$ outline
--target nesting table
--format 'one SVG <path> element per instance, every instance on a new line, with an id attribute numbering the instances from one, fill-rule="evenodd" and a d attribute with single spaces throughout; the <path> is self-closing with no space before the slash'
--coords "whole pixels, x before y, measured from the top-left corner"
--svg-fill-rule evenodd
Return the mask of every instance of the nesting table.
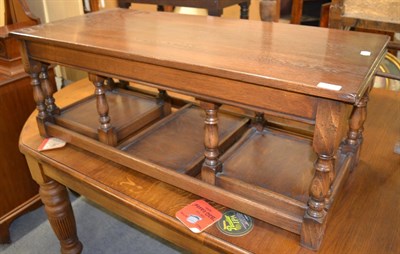
<path id="1" fill-rule="evenodd" d="M 12 32 L 21 41 L 26 71 L 31 75 L 38 112 L 36 119 L 40 135 L 58 137 L 81 149 L 83 154 L 93 153 L 122 167 L 236 210 L 300 236 L 301 245 L 314 250 L 320 247 L 332 206 L 350 173 L 357 165 L 361 148 L 368 96 L 376 69 L 384 56 L 388 40 L 386 36 L 290 25 L 194 16 L 115 9 Z M 34 178 L 41 186 L 41 195 L 51 222 L 61 239 L 64 252 L 72 248 L 79 251 L 79 243 L 72 232 L 74 223 L 61 208 L 68 206 L 62 186 L 54 180 L 57 170 L 46 170 L 29 158 Z M 57 106 L 46 75 L 48 64 L 60 64 L 88 71 L 93 84 L 94 94 L 65 107 Z M 154 93 L 133 89 L 125 81 L 134 81 L 156 89 Z M 188 101 L 170 96 L 171 92 L 194 97 L 196 101 Z M 110 174 L 106 169 L 99 167 L 89 174 Z M 80 177 L 75 187 L 88 179 Z M 51 162 L 52 167 L 60 166 Z"/>

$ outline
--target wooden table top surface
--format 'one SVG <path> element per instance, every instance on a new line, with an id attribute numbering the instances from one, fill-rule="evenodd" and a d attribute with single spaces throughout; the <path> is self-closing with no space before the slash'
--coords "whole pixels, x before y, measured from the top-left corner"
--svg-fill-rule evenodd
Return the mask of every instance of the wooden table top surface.
<path id="1" fill-rule="evenodd" d="M 359 166 L 350 175 L 342 191 L 338 196 L 332 209 L 324 240 L 318 254 L 350 253 L 355 254 L 375 253 L 396 254 L 400 248 L 400 219 L 399 215 L 400 205 L 400 155 L 393 152 L 394 144 L 400 141 L 400 94 L 392 91 L 373 89 L 371 95 L 368 110 L 368 116 L 365 126 L 364 139 Z M 260 221 L 256 220 L 254 229 L 244 237 L 231 237 L 221 234 L 214 225 L 201 234 L 193 234 L 174 217 L 175 212 L 200 197 L 129 169 L 71 145 L 57 150 L 38 152 L 37 148 L 42 140 L 38 133 L 35 117 L 36 112 L 28 119 L 20 137 L 20 148 L 22 152 L 51 165 L 58 169 L 51 176 L 59 175 L 60 179 L 72 178 L 70 188 L 75 189 L 82 185 L 88 185 L 90 190 L 101 191 L 100 198 L 106 206 L 105 196 L 109 197 L 123 206 L 130 207 L 124 215 L 129 217 L 129 211 L 137 211 L 165 225 L 172 230 L 182 233 L 199 241 L 204 245 L 221 246 L 235 252 L 272 253 L 316 254 L 316 252 L 303 248 L 299 244 L 299 236 Z M 58 105 L 62 107 L 93 93 L 94 87 L 88 81 L 84 80 L 66 87 L 55 95 Z M 115 212 L 121 211 L 121 205 L 110 207 Z M 173 237 L 179 244 L 180 237 Z M 155 229 L 160 235 L 164 232 Z M 225 208 L 214 204 L 219 209 Z"/>
<path id="2" fill-rule="evenodd" d="M 303 26 L 295 26 L 288 24 L 198 16 L 120 9 L 113 9 L 13 31 L 12 34 L 24 40 L 104 55 L 162 66 L 270 87 L 355 103 L 364 91 L 379 61 L 383 57 L 388 40 L 387 36 Z M 341 90 L 335 91 L 317 87 L 320 82 L 341 86 Z M 370 56 L 360 55 L 361 51 L 370 51 Z"/>

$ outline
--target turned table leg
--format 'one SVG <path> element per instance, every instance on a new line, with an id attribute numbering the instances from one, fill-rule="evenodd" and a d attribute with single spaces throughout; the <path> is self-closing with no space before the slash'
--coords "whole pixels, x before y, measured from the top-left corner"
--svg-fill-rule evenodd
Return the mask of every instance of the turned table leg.
<path id="1" fill-rule="evenodd" d="M 349 124 L 349 129 L 346 140 L 345 145 L 344 152 L 349 152 L 353 153 L 353 159 L 352 164 L 350 168 L 352 170 L 356 167 L 359 161 L 359 156 L 363 139 L 363 126 L 367 116 L 367 109 L 366 109 L 369 97 L 367 92 L 360 101 L 354 106 L 350 117 Z"/>
<path id="2" fill-rule="evenodd" d="M 26 158 L 33 178 L 40 186 L 39 193 L 43 203 L 51 226 L 55 234 L 60 242 L 62 254 L 78 254 L 82 252 L 82 244 L 79 240 L 77 235 L 76 224 L 73 212 L 66 188 L 66 187 L 54 180 L 48 177 L 43 173 L 43 169 L 41 164 L 33 158 L 27 155 Z"/>
<path id="3" fill-rule="evenodd" d="M 42 86 L 42 82 L 40 76 L 42 72 L 42 64 L 38 61 L 28 58 L 27 48 L 25 42 L 20 42 L 20 48 L 21 56 L 24 67 L 25 72 L 29 74 L 31 78 L 31 83 L 33 90 L 33 94 L 34 100 L 36 104 L 36 108 L 38 112 L 38 114 L 36 118 L 38 125 L 39 132 L 41 136 L 47 137 L 45 122 L 54 122 L 53 117 L 48 113 L 46 104 L 45 100 L 46 96 L 43 90 Z M 45 74 L 47 76 L 47 70 Z"/>
<path id="4" fill-rule="evenodd" d="M 47 110 L 47 112 L 51 115 L 59 115 L 60 113 L 60 109 L 56 106 L 55 101 L 53 95 L 55 92 L 54 88 L 56 87 L 54 83 L 53 85 L 49 79 L 48 70 L 49 65 L 47 64 L 42 63 L 41 70 L 40 78 L 41 82 L 41 86 L 45 99 L 45 103 Z"/>
<path id="5" fill-rule="evenodd" d="M 110 145 L 115 146 L 117 143 L 117 138 L 115 130 L 111 124 L 111 120 L 109 116 L 109 108 L 105 92 L 104 85 L 105 78 L 98 76 L 94 74 L 89 74 L 89 80 L 94 84 L 95 88 L 95 92 L 97 105 L 97 109 L 99 117 L 100 126 L 98 130 L 99 140 L 104 143 Z"/>
<path id="6" fill-rule="evenodd" d="M 205 111 L 206 115 L 205 120 L 204 133 L 204 137 L 205 153 L 204 151 L 205 159 L 201 171 L 201 176 L 202 180 L 210 184 L 215 185 L 216 178 L 216 174 L 221 171 L 221 164 L 218 158 L 219 156 L 218 143 L 219 145 L 218 120 L 218 111 L 219 105 L 212 103 L 200 101 L 200 105 Z"/>
<path id="7" fill-rule="evenodd" d="M 47 110 L 47 108 L 45 102 L 45 97 L 41 84 L 40 75 L 41 71 L 42 71 L 40 62 L 34 61 L 30 61 L 30 63 L 28 67 L 28 72 L 31 78 L 31 83 L 33 90 L 33 94 L 34 100 L 36 104 L 36 108 L 38 112 L 36 119 L 37 120 L 39 132 L 41 136 L 48 136 L 46 132 L 45 122 L 48 121 L 52 121 L 52 119 L 50 115 Z"/>
<path id="8" fill-rule="evenodd" d="M 335 177 L 335 156 L 338 149 L 343 128 L 343 120 L 345 116 L 345 106 L 338 102 L 325 100 L 321 100 L 318 105 L 316 119 L 316 123 L 313 141 L 313 147 L 318 156 L 317 160 L 314 165 L 315 173 L 310 185 L 308 207 L 305 213 L 301 230 L 301 244 L 311 249 L 317 250 L 319 247 L 323 238 L 326 225 L 327 212 L 325 207 L 331 185 Z"/>
<path id="9" fill-rule="evenodd" d="M 49 180 L 44 183 L 40 183 L 40 190 L 39 192 L 43 203 L 44 203 L 49 222 L 61 244 L 61 253 L 65 254 L 80 253 L 82 249 L 82 245 L 78 239 L 76 229 L 76 224 L 71 205 L 66 188 L 66 187 L 53 180 Z"/>

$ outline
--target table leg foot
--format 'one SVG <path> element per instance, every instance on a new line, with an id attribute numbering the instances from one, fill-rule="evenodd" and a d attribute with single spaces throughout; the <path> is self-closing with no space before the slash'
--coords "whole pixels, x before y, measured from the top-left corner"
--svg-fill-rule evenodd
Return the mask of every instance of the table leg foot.
<path id="1" fill-rule="evenodd" d="M 324 210 L 324 216 L 321 218 L 317 219 L 310 216 L 306 214 L 303 219 L 303 224 L 301 230 L 301 245 L 309 249 L 315 250 L 319 249 L 323 239 L 326 226 L 326 213 Z"/>
<path id="2" fill-rule="evenodd" d="M 358 166 L 360 152 L 363 139 L 363 131 L 364 127 L 363 126 L 367 116 L 367 104 L 369 99 L 368 92 L 364 96 L 359 103 L 354 106 L 349 121 L 349 130 L 347 136 L 346 142 L 344 148 L 344 152 L 348 152 L 352 153 L 354 158 L 352 163 L 351 170 Z"/>
<path id="3" fill-rule="evenodd" d="M 218 146 L 219 142 L 218 123 L 218 109 L 220 105 L 208 102 L 202 101 L 201 100 L 200 105 L 205 111 L 206 115 L 204 129 L 204 141 L 205 149 L 204 153 L 205 157 L 201 172 L 201 176 L 202 180 L 210 184 L 215 185 L 216 181 L 216 174 L 221 171 L 221 164 L 219 160 L 219 151 Z"/>
<path id="4" fill-rule="evenodd" d="M 62 254 L 76 254 L 81 253 L 83 247 L 77 236 L 76 224 L 71 205 L 66 188 L 66 187 L 53 180 L 48 181 L 40 184 L 40 195 L 45 207 L 49 222 L 60 242 Z"/>
<path id="5" fill-rule="evenodd" d="M 10 238 L 10 234 L 9 229 L 10 224 L 9 222 L 5 222 L 5 223 L 0 224 L 0 244 L 4 244 L 9 243 L 11 242 Z"/>

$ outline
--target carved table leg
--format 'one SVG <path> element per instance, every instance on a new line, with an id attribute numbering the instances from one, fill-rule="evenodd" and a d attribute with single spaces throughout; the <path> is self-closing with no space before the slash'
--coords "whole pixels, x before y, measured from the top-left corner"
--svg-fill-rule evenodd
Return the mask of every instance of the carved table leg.
<path id="1" fill-rule="evenodd" d="M 352 164 L 350 169 L 353 170 L 357 165 L 359 161 L 359 156 L 363 139 L 362 132 L 363 134 L 363 125 L 366 119 L 367 114 L 367 110 L 366 108 L 368 100 L 368 92 L 359 102 L 359 103 L 354 106 L 350 117 L 349 124 L 349 130 L 347 135 L 346 144 L 344 152 L 350 152 L 354 154 Z"/>
<path id="2" fill-rule="evenodd" d="M 313 142 L 313 147 L 318 156 L 318 158 L 314 166 L 315 172 L 310 187 L 308 206 L 303 221 L 301 232 L 301 244 L 309 248 L 316 250 L 319 248 L 325 231 L 327 211 L 325 209 L 325 203 L 328 196 L 330 187 L 335 177 L 335 162 L 334 158 L 340 142 L 340 136 L 342 128 L 341 124 L 345 111 L 344 105 L 334 101 L 321 100 L 318 106 L 316 118 L 316 123 Z"/>
<path id="3" fill-rule="evenodd" d="M 37 117 L 36 117 L 40 134 L 42 136 L 49 136 L 46 134 L 46 130 L 45 123 L 47 121 L 52 121 L 51 116 L 48 114 L 45 102 L 45 96 L 42 89 L 41 84 L 40 76 L 41 70 L 41 63 L 36 61 L 34 61 L 30 60 L 28 72 L 31 78 L 31 84 L 33 88 L 33 93 L 34 99 L 38 113 Z"/>
<path id="4" fill-rule="evenodd" d="M 40 185 L 39 193 L 43 203 L 51 226 L 60 242 L 62 254 L 78 254 L 82 252 L 82 245 L 77 236 L 76 224 L 71 204 L 67 192 L 66 187 L 60 184 L 54 180 L 44 175 L 41 164 L 40 164 L 34 159 L 29 156 L 26 157 L 33 179 Z"/>
<path id="5" fill-rule="evenodd" d="M 48 121 L 52 122 L 53 118 L 48 114 L 46 107 L 45 100 L 45 96 L 42 90 L 40 76 L 42 69 L 42 65 L 40 62 L 30 59 L 29 59 L 25 42 L 21 42 L 20 45 L 21 58 L 23 63 L 25 72 L 29 74 L 31 78 L 31 84 L 33 88 L 33 95 L 37 110 L 38 114 L 36 118 L 38 125 L 39 132 L 41 136 L 48 136 L 46 132 L 45 122 Z"/>
<path id="6" fill-rule="evenodd" d="M 75 253 L 81 253 L 82 245 L 78 239 L 76 229 L 76 225 L 70 201 L 65 186 L 64 186 L 53 180 L 49 180 L 48 182 L 40 184 L 40 190 L 39 192 L 43 203 L 44 203 L 46 212 L 50 223 L 56 235 L 60 242 L 61 246 L 61 253 L 66 253 L 70 254 Z"/>
<path id="7" fill-rule="evenodd" d="M 200 101 L 201 107 L 205 110 L 206 114 L 205 124 L 204 131 L 204 135 L 205 153 L 204 151 L 205 159 L 201 171 L 201 176 L 202 180 L 210 184 L 215 185 L 216 177 L 215 175 L 221 170 L 221 164 L 218 158 L 219 156 L 218 143 L 219 145 L 218 122 L 218 117 L 217 113 L 218 111 L 219 105 L 212 103 Z"/>
<path id="8" fill-rule="evenodd" d="M 109 116 L 109 108 L 106 97 L 105 93 L 104 84 L 105 78 L 93 74 L 89 74 L 89 79 L 95 86 L 95 92 L 97 105 L 97 109 L 99 116 L 100 126 L 98 130 L 99 140 L 104 143 L 110 145 L 115 146 L 117 143 L 117 137 L 115 131 L 110 122 L 111 120 Z"/>
<path id="9" fill-rule="evenodd" d="M 53 98 L 54 91 L 53 87 L 54 89 L 55 85 L 50 83 L 52 82 L 49 80 L 48 69 L 49 65 L 47 64 L 42 63 L 41 73 L 40 75 L 41 83 L 41 87 L 45 97 L 45 103 L 47 107 L 47 112 L 51 115 L 59 115 L 60 113 L 60 109 L 56 106 L 54 96 Z"/>

